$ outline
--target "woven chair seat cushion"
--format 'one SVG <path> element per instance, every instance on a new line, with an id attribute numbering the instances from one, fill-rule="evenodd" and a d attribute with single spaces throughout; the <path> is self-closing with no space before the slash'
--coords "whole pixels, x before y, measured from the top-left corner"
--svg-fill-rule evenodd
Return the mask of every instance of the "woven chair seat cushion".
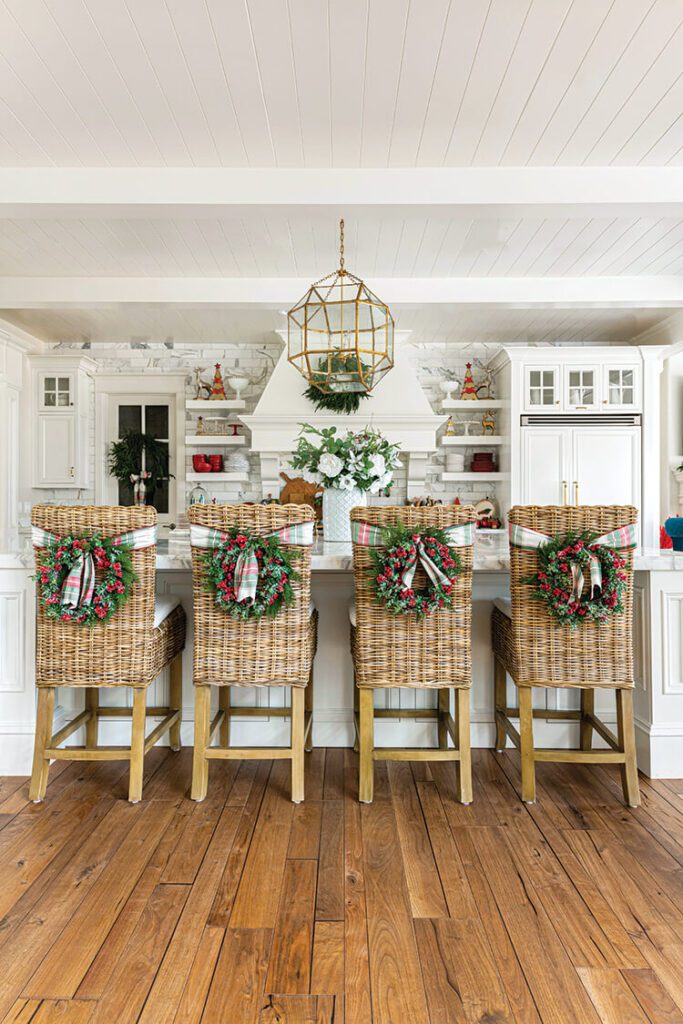
<path id="1" fill-rule="evenodd" d="M 152 641 L 153 647 L 152 667 L 150 675 L 144 680 L 143 685 L 148 686 L 168 664 L 184 649 L 186 633 L 186 616 L 183 607 L 177 602 L 172 602 L 172 608 L 154 628 Z"/>
<path id="2" fill-rule="evenodd" d="M 356 624 L 356 608 L 355 601 L 352 600 L 349 604 L 348 609 L 349 620 L 351 625 L 355 628 Z"/>
<path id="3" fill-rule="evenodd" d="M 180 600 L 172 595 L 157 595 L 155 599 L 154 620 L 154 629 L 158 628 L 161 624 L 180 603 Z"/>

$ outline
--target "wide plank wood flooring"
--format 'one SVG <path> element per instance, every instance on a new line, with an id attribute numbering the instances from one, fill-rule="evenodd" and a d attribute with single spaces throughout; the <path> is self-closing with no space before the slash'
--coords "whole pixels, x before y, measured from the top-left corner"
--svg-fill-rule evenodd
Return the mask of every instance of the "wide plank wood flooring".
<path id="1" fill-rule="evenodd" d="M 320 749 L 307 756 L 305 804 L 290 804 L 287 762 L 212 763 L 208 799 L 200 805 L 188 800 L 192 752 L 156 748 L 147 757 L 143 803 L 126 803 L 127 766 L 115 763 L 54 765 L 45 803 L 28 804 L 26 779 L 0 778 L 0 1023 L 5 1024 L 382 1024 L 683 1024 L 683 782 L 641 780 L 643 807 L 633 811 L 622 806 L 619 773 L 608 768 L 542 765 L 538 769 L 538 803 L 528 808 L 519 801 L 518 755 L 474 750 L 474 804 L 458 805 L 452 764 L 377 764 L 374 804 L 357 804 L 357 758 L 351 750 Z"/>

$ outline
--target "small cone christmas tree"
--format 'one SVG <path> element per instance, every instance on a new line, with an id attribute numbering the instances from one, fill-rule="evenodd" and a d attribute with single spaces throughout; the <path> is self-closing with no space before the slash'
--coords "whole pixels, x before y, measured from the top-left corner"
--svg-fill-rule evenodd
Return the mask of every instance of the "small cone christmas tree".
<path id="1" fill-rule="evenodd" d="M 466 371 L 460 395 L 461 400 L 475 400 L 478 398 L 471 370 L 471 363 L 466 363 Z"/>
<path id="2" fill-rule="evenodd" d="M 215 363 L 215 372 L 209 397 L 213 400 L 225 400 L 226 396 L 219 363 Z"/>

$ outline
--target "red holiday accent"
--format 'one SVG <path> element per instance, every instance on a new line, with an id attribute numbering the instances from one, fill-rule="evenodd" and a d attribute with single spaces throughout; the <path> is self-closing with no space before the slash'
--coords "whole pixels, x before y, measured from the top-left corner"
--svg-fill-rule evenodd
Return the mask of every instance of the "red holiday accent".
<path id="1" fill-rule="evenodd" d="M 466 371 L 460 395 L 461 400 L 477 400 L 477 394 L 471 370 L 471 364 L 469 361 L 466 365 Z"/>
<path id="2" fill-rule="evenodd" d="M 210 399 L 219 400 L 226 400 L 226 395 L 221 373 L 220 363 L 215 363 L 215 372 L 210 394 Z"/>

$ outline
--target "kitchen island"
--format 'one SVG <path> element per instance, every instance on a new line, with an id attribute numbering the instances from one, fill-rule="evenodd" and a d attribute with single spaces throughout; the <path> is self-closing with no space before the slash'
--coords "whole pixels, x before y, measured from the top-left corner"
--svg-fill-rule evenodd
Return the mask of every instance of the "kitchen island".
<path id="1" fill-rule="evenodd" d="M 642 548 L 635 557 L 634 632 L 636 681 L 635 695 L 636 735 L 640 767 L 647 775 L 672 778 L 680 768 L 683 726 L 683 554 Z M 349 646 L 348 607 L 354 593 L 351 546 L 317 541 L 312 557 L 312 594 L 319 612 L 319 644 L 315 663 L 314 744 L 346 747 L 353 743 L 353 677 Z M 2 556 L 0 563 L 0 612 L 4 634 L 10 639 L 3 654 L 4 703 L 12 702 L 12 715 L 4 714 L 0 774 L 27 774 L 30 768 L 35 718 L 33 553 L 27 538 L 17 553 Z M 493 718 L 493 661 L 490 638 L 490 620 L 494 599 L 509 596 L 508 537 L 502 532 L 478 536 L 475 549 L 473 592 L 473 678 L 471 708 L 473 746 L 493 747 L 495 733 Z M 183 743 L 193 743 L 192 633 L 192 587 L 189 542 L 162 530 L 157 553 L 157 593 L 180 598 L 188 614 L 188 636 L 183 661 Z M 233 687 L 233 704 L 257 702 L 263 709 L 263 717 L 234 722 L 235 742 L 272 744 L 284 741 L 288 722 L 268 715 L 268 707 L 284 703 L 284 694 L 275 688 L 243 691 Z M 436 740 L 433 723 L 401 719 L 377 721 L 377 740 L 379 744 L 430 745 Z M 570 722 L 538 720 L 534 723 L 537 745 L 573 745 L 576 740 L 576 726 Z M 425 691 L 391 690 L 376 695 L 376 701 L 407 709 L 429 706 L 435 695 Z M 534 706 L 568 710 L 576 706 L 577 691 L 536 690 Z M 58 690 L 55 729 L 71 717 L 83 695 L 67 689 Z M 595 707 L 607 723 L 615 722 L 614 696 L 598 690 Z M 124 742 L 125 725 L 113 720 L 102 721 L 103 742 Z M 167 680 L 163 674 L 152 686 L 148 703 L 160 705 L 166 700 Z M 102 690 L 102 703 L 121 701 L 122 694 Z M 514 689 L 510 683 L 509 701 L 515 701 Z M 82 741 L 77 732 L 71 742 Z"/>

